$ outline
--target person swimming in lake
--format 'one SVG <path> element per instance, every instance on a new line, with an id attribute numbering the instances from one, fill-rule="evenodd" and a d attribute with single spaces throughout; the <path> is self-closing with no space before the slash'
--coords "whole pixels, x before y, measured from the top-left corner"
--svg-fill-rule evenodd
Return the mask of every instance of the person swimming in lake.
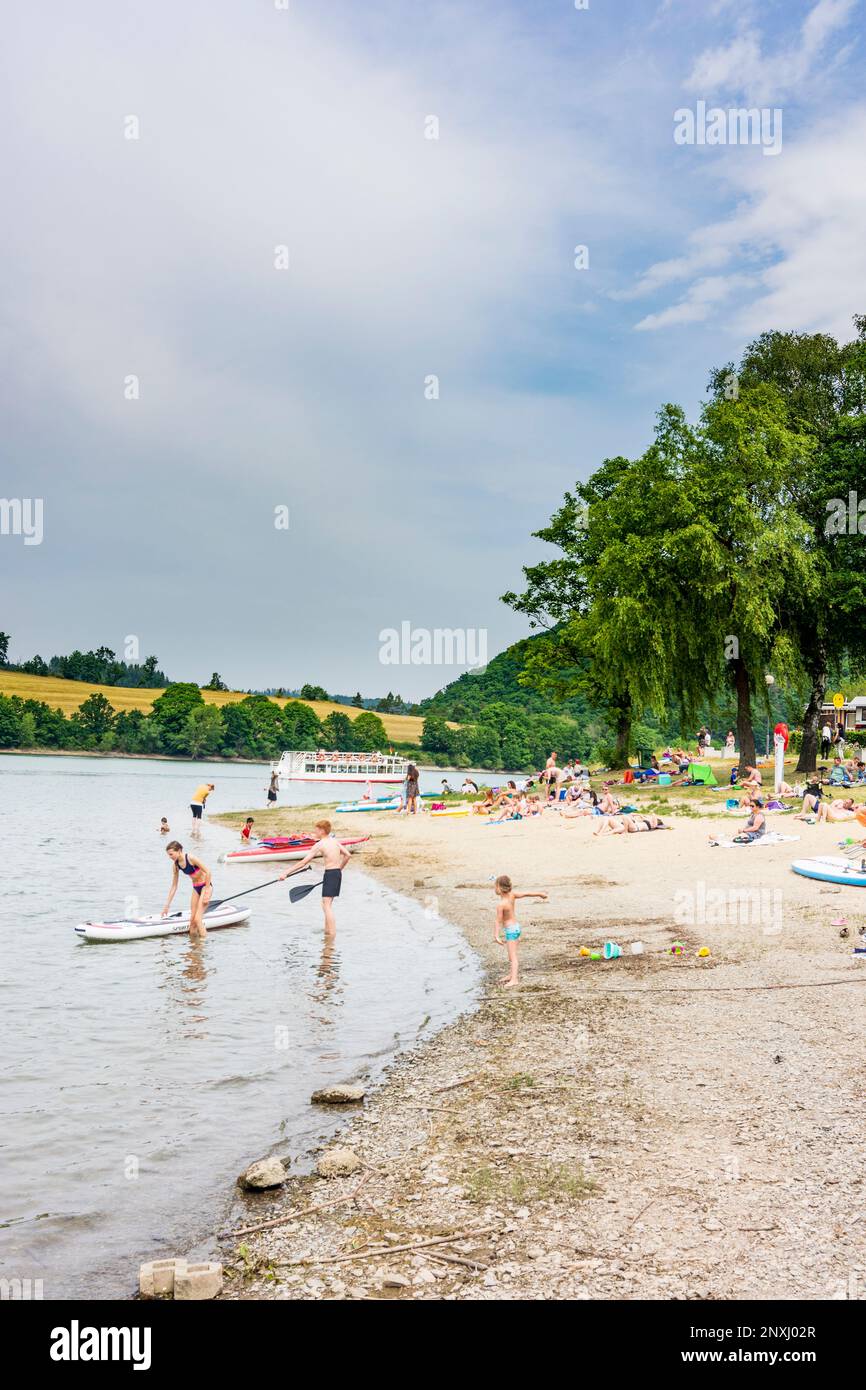
<path id="1" fill-rule="evenodd" d="M 254 818 L 250 817 L 247 817 L 240 833 L 242 840 L 248 843 L 251 839 L 252 827 L 254 823 Z"/>
<path id="2" fill-rule="evenodd" d="M 318 834 L 317 843 L 295 867 L 278 876 L 280 881 L 305 870 L 317 856 L 321 855 L 324 868 L 322 884 L 322 903 L 326 935 L 333 936 L 337 931 L 333 911 L 333 901 L 341 893 L 342 872 L 350 858 L 350 851 L 333 838 L 331 822 L 323 819 L 314 827 Z"/>
<path id="3" fill-rule="evenodd" d="M 167 818 L 163 817 L 160 822 L 159 829 L 159 834 L 166 834 L 170 833 L 170 828 L 168 823 Z"/>
<path id="4" fill-rule="evenodd" d="M 505 987 L 514 987 L 518 982 L 518 944 L 521 934 L 521 928 L 516 919 L 515 904 L 518 899 L 527 898 L 537 898 L 545 902 L 548 897 L 547 891 L 515 892 L 509 875 L 501 875 L 496 879 L 494 890 L 500 901 L 497 905 L 493 933 L 495 943 L 506 947 L 509 961 L 509 974 L 500 981 Z"/>
<path id="5" fill-rule="evenodd" d="M 166 851 L 173 863 L 173 877 L 167 900 L 161 915 L 167 916 L 179 884 L 179 874 L 182 873 L 189 877 L 192 891 L 191 898 L 189 931 L 190 937 L 204 937 L 206 933 L 203 917 L 212 895 L 212 884 L 210 870 L 198 860 L 186 854 L 178 841 L 173 840 L 166 847 Z"/>

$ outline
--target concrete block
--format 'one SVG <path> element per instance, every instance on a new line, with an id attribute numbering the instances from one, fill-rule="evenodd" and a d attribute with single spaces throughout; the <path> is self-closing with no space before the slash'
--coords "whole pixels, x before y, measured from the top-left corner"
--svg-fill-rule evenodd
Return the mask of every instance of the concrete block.
<path id="1" fill-rule="evenodd" d="M 213 1299 L 220 1291 L 223 1283 L 223 1268 L 221 1263 L 212 1262 L 204 1263 L 193 1263 L 179 1262 L 185 1265 L 184 1270 L 176 1275 L 174 1286 L 174 1298 L 180 1301 Z"/>
<path id="2" fill-rule="evenodd" d="M 173 1294 L 177 1277 L 186 1270 L 186 1261 L 181 1259 L 166 1259 L 146 1263 L 140 1266 L 139 1286 L 141 1297 L 155 1297 L 167 1294 Z"/>

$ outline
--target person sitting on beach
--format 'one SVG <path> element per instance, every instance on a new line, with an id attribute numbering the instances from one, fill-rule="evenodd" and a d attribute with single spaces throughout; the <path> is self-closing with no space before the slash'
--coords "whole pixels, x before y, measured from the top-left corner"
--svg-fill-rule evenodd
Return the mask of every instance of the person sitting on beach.
<path id="1" fill-rule="evenodd" d="M 766 830 L 766 820 L 763 809 L 763 804 L 761 798 L 755 798 L 751 812 L 747 819 L 744 829 L 734 837 L 735 843 L 750 843 L 763 836 Z"/>
<path id="2" fill-rule="evenodd" d="M 834 760 L 834 764 L 830 772 L 829 783 L 832 786 L 841 786 L 848 787 L 851 785 L 851 781 L 847 774 L 847 770 L 843 764 L 841 758 L 837 757 Z"/>
<path id="3" fill-rule="evenodd" d="M 746 765 L 746 772 L 748 775 L 741 780 L 741 784 L 744 789 L 749 789 L 753 791 L 760 791 L 762 787 L 762 774 L 758 768 L 750 765 Z"/>
<path id="4" fill-rule="evenodd" d="M 796 819 L 807 819 L 816 814 L 820 806 L 822 797 L 822 787 L 819 780 L 815 779 L 806 785 L 800 812 Z"/>
<path id="5" fill-rule="evenodd" d="M 243 841 L 249 842 L 251 837 L 252 827 L 254 823 L 254 819 L 251 817 L 247 817 L 240 833 Z"/>
<path id="6" fill-rule="evenodd" d="M 460 791 L 464 794 L 469 793 L 477 794 L 479 789 L 477 784 L 473 780 L 468 777 L 465 777 Z"/>
<path id="7" fill-rule="evenodd" d="M 617 815 L 621 809 L 618 801 L 606 787 L 598 804 L 599 809 L 603 815 Z"/>
<path id="8" fill-rule="evenodd" d="M 493 792 L 490 787 L 485 790 L 483 801 L 474 803 L 473 808 L 473 812 L 477 814 L 487 815 L 491 812 L 495 805 Z"/>

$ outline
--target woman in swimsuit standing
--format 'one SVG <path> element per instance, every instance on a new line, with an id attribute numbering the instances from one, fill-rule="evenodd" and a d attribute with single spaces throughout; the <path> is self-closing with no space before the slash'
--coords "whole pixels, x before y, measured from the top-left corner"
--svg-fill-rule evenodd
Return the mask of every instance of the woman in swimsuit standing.
<path id="1" fill-rule="evenodd" d="M 192 890 L 190 912 L 189 933 L 191 937 L 205 937 L 206 931 L 203 920 L 203 915 L 212 895 L 211 871 L 199 861 L 185 853 L 181 844 L 175 840 L 166 845 L 166 851 L 173 862 L 173 872 L 172 883 L 162 915 L 167 916 L 179 884 L 179 872 L 189 876 Z"/>

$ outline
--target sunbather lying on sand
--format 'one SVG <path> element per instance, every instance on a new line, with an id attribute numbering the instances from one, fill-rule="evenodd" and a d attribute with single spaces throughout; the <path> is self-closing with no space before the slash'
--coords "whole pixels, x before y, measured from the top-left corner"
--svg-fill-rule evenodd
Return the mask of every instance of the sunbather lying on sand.
<path id="1" fill-rule="evenodd" d="M 642 833 L 647 831 L 673 829 L 673 827 L 665 825 L 658 816 L 652 813 L 644 814 L 629 814 L 622 816 L 609 816 L 601 819 L 592 835 L 634 833 Z"/>
<path id="2" fill-rule="evenodd" d="M 816 810 L 817 821 L 819 824 L 849 821 L 856 818 L 856 806 L 854 800 L 850 798 L 837 803 L 830 801 L 821 801 Z"/>

